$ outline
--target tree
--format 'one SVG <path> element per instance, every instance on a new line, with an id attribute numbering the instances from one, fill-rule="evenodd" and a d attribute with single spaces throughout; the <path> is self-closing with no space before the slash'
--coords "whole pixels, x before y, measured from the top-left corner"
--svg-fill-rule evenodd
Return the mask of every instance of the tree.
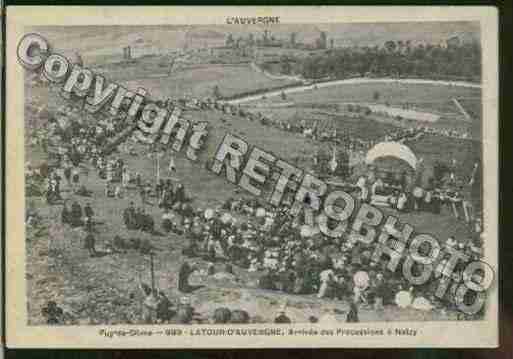
<path id="1" fill-rule="evenodd" d="M 263 35 L 263 43 L 264 45 L 268 45 L 269 35 L 269 30 L 265 29 Z"/>
<path id="2" fill-rule="evenodd" d="M 404 49 L 404 45 L 405 45 L 403 41 L 402 40 L 398 40 L 397 43 L 399 52 L 402 53 L 403 49 Z"/>
<path id="3" fill-rule="evenodd" d="M 229 47 L 233 46 L 234 42 L 233 36 L 231 33 L 227 35 L 226 42 L 226 46 Z"/>
<path id="4" fill-rule="evenodd" d="M 444 77 L 451 77 L 455 76 L 462 77 L 471 81 L 479 81 L 481 72 L 481 49 L 478 43 L 467 43 L 457 47 L 445 48 L 438 46 L 420 44 L 413 46 L 409 40 L 400 43 L 389 40 L 382 47 L 356 46 L 334 49 L 327 54 L 319 55 L 313 54 L 303 58 L 292 58 L 288 56 L 288 60 L 305 78 L 314 79 L 327 76 L 341 78 L 351 75 L 356 74 L 365 76 L 368 72 L 378 76 L 393 76 Z M 323 39 L 319 36 L 315 41 L 315 47 L 319 49 L 323 47 Z M 285 73 L 290 70 L 288 65 L 283 65 L 283 59 L 281 72 Z M 397 51 L 399 45 L 402 51 Z"/>
<path id="5" fill-rule="evenodd" d="M 218 85 L 215 85 L 213 89 L 213 96 L 215 99 L 219 99 L 223 97 L 222 96 Z"/>
<path id="6" fill-rule="evenodd" d="M 317 44 L 319 49 L 326 49 L 327 47 L 327 36 L 326 32 L 322 31 L 320 34 L 319 40 Z"/>
<path id="7" fill-rule="evenodd" d="M 388 41 L 386 41 L 384 45 L 387 51 L 390 52 L 394 52 L 396 49 L 396 43 L 394 41 L 390 40 Z"/>
<path id="8" fill-rule="evenodd" d="M 290 74 L 292 69 L 289 58 L 285 55 L 282 55 L 280 59 L 281 67 L 281 72 L 285 74 Z"/>
<path id="9" fill-rule="evenodd" d="M 254 46 L 255 42 L 254 38 L 254 34 L 252 33 L 251 32 L 248 36 L 248 45 L 250 46 Z"/>
<path id="10" fill-rule="evenodd" d="M 292 68 L 291 64 L 287 61 L 286 62 L 282 62 L 281 67 L 281 72 L 285 74 L 290 74 L 292 69 Z"/>
<path id="11" fill-rule="evenodd" d="M 406 52 L 409 54 L 411 51 L 411 40 L 406 40 L 405 44 L 406 48 Z"/>
<path id="12" fill-rule="evenodd" d="M 290 43 L 292 47 L 295 47 L 296 43 L 296 35 L 298 35 L 294 32 L 293 31 L 290 35 Z"/>
<path id="13" fill-rule="evenodd" d="M 241 46 L 242 41 L 243 41 L 242 37 L 241 37 L 237 38 L 237 39 L 235 43 L 235 47 L 237 48 L 240 48 Z"/>
<path id="14" fill-rule="evenodd" d="M 436 161 L 433 167 L 433 176 L 435 181 L 437 182 L 441 182 L 446 173 L 450 171 L 449 167 L 445 164 L 439 161 Z"/>
<path id="15" fill-rule="evenodd" d="M 73 54 L 70 59 L 73 65 L 77 65 L 83 67 L 84 65 L 83 60 L 81 56 L 78 51 L 74 51 Z"/>

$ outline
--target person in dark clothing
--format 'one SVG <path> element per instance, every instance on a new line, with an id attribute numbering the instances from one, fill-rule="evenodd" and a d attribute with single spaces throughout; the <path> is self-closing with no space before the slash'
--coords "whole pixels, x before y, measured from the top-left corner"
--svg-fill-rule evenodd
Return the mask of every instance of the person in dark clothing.
<path id="1" fill-rule="evenodd" d="M 172 186 L 170 187 L 166 186 L 163 191 L 161 203 L 160 203 L 159 207 L 164 208 L 170 209 L 173 207 L 174 203 L 174 195 Z"/>
<path id="2" fill-rule="evenodd" d="M 224 203 L 223 202 L 222 209 L 226 211 L 230 211 L 231 209 L 231 205 L 234 200 L 231 198 L 227 199 Z"/>
<path id="3" fill-rule="evenodd" d="M 85 217 L 92 221 L 93 215 L 94 217 L 94 212 L 92 208 L 91 207 L 90 203 L 87 203 L 85 207 L 84 208 L 84 213 Z"/>
<path id="4" fill-rule="evenodd" d="M 206 253 L 202 256 L 203 259 L 210 262 L 215 262 L 216 260 L 216 254 L 215 245 L 207 245 L 207 249 Z M 209 243 L 213 243 L 212 241 Z"/>
<path id="5" fill-rule="evenodd" d="M 56 174 L 54 178 L 55 182 L 55 193 L 56 197 L 58 200 L 62 199 L 61 195 L 60 194 L 60 186 L 61 178 L 60 176 Z"/>
<path id="6" fill-rule="evenodd" d="M 47 203 L 49 204 L 53 204 L 58 201 L 62 199 L 60 192 L 60 178 L 61 177 L 56 174 L 52 174 L 50 178 L 49 179 L 49 183 L 48 190 L 46 195 Z"/>
<path id="7" fill-rule="evenodd" d="M 134 203 L 132 202 L 131 201 L 129 207 L 124 210 L 123 213 L 123 217 L 124 223 L 127 229 L 131 230 L 136 229 L 137 225 L 136 224 L 136 211 L 134 207 Z"/>
<path id="8" fill-rule="evenodd" d="M 163 207 L 161 205 L 161 200 L 163 196 L 163 192 L 165 187 L 165 183 L 163 179 L 160 179 L 156 186 L 155 190 L 158 203 L 159 203 L 159 207 Z"/>
<path id="9" fill-rule="evenodd" d="M 171 179 L 167 179 L 165 182 L 165 187 L 164 187 L 165 189 L 173 191 L 173 184 Z"/>
<path id="10" fill-rule="evenodd" d="M 221 231 L 223 228 L 223 224 L 219 218 L 215 217 L 210 220 L 211 232 L 212 235 L 215 240 L 216 238 L 216 240 L 221 238 Z"/>
<path id="11" fill-rule="evenodd" d="M 72 163 L 75 167 L 79 166 L 81 160 L 81 156 L 79 152 L 77 151 L 71 151 L 70 155 L 69 156 Z M 75 180 L 75 178 L 72 179 Z"/>
<path id="12" fill-rule="evenodd" d="M 274 319 L 274 323 L 277 324 L 289 324 L 291 323 L 291 319 L 287 316 L 286 315 L 284 312 L 280 312 L 280 314 Z"/>
<path id="13" fill-rule="evenodd" d="M 194 313 L 194 309 L 190 304 L 186 304 L 182 303 L 178 306 L 175 321 L 179 324 L 190 324 L 193 319 Z"/>
<path id="14" fill-rule="evenodd" d="M 163 191 L 162 198 L 162 202 L 161 204 L 163 208 L 172 208 L 175 202 L 174 191 L 173 185 L 170 179 L 168 179 L 165 184 Z"/>
<path id="15" fill-rule="evenodd" d="M 301 294 L 310 294 L 314 292 L 316 288 L 320 285 L 318 276 L 319 272 L 315 265 L 309 264 L 298 272 L 297 278 L 301 278 L 301 282 L 302 286 L 301 288 L 295 288 L 295 293 Z M 296 286 L 299 287 L 298 284 L 300 284 L 296 282 Z M 301 292 L 297 293 L 297 290 Z"/>
<path id="16" fill-rule="evenodd" d="M 48 301 L 48 302 L 45 308 L 44 306 L 41 311 L 43 316 L 46 317 L 47 323 L 47 324 L 51 325 L 62 324 L 63 320 L 63 315 L 64 313 L 62 309 L 53 301 Z"/>
<path id="17" fill-rule="evenodd" d="M 337 299 L 342 300 L 348 297 L 351 293 L 351 289 L 349 284 L 347 280 L 342 276 L 340 276 L 335 287 L 335 295 Z"/>
<path id="18" fill-rule="evenodd" d="M 72 167 L 68 166 L 64 169 L 64 174 L 67 184 L 70 185 L 71 183 L 71 168 Z"/>
<path id="19" fill-rule="evenodd" d="M 61 220 L 62 224 L 71 224 L 72 219 L 70 210 L 68 207 L 67 202 L 64 202 L 64 205 L 61 214 Z"/>
<path id="20" fill-rule="evenodd" d="M 179 291 L 183 292 L 184 293 L 188 293 L 192 291 L 192 288 L 189 283 L 189 277 L 195 270 L 196 269 L 187 262 L 184 262 L 179 269 L 178 286 Z"/>
<path id="21" fill-rule="evenodd" d="M 142 187 L 142 177 L 140 173 L 137 173 L 135 180 L 136 185 L 138 188 Z"/>
<path id="22" fill-rule="evenodd" d="M 407 172 L 405 171 L 404 170 L 401 174 L 399 181 L 400 185 L 403 190 L 406 188 L 407 184 Z"/>
<path id="23" fill-rule="evenodd" d="M 235 324 L 245 324 L 249 323 L 250 317 L 248 313 L 244 310 L 234 310 L 232 313 L 230 323 Z"/>
<path id="24" fill-rule="evenodd" d="M 49 176 L 50 169 L 49 168 L 48 163 L 44 162 L 39 166 L 39 172 L 42 177 L 45 178 Z"/>
<path id="25" fill-rule="evenodd" d="M 186 247 L 182 250 L 182 254 L 189 257 L 194 257 L 198 256 L 198 246 L 196 238 L 192 232 L 191 227 L 189 223 L 187 223 L 185 229 L 185 238 L 187 239 L 187 243 Z"/>
<path id="26" fill-rule="evenodd" d="M 371 291 L 374 298 L 374 309 L 377 310 L 382 310 L 383 308 L 384 299 L 387 295 L 388 290 L 389 290 L 386 282 L 382 273 L 378 273 L 376 277 L 373 281 L 372 283 L 372 287 Z"/>
<path id="27" fill-rule="evenodd" d="M 174 314 L 172 310 L 171 311 L 172 303 L 162 291 L 158 291 L 158 302 L 156 310 L 156 318 L 158 322 L 166 322 L 170 320 Z"/>
<path id="28" fill-rule="evenodd" d="M 75 194 L 80 196 L 87 197 L 91 197 L 93 192 L 89 190 L 84 186 L 86 185 L 81 185 L 75 192 Z"/>
<path id="29" fill-rule="evenodd" d="M 162 217 L 162 222 L 161 226 L 164 231 L 164 232 L 168 233 L 175 229 L 173 228 L 175 227 L 173 221 L 174 215 L 166 208 Z"/>
<path id="30" fill-rule="evenodd" d="M 269 271 L 265 274 L 260 277 L 258 281 L 258 287 L 261 289 L 272 290 L 276 290 L 278 289 L 276 283 L 277 282 L 275 274 Z"/>
<path id="31" fill-rule="evenodd" d="M 346 317 L 346 322 L 349 323 L 355 323 L 359 322 L 358 314 L 358 310 L 357 305 L 355 302 L 351 302 L 350 307 L 350 309 Z"/>
<path id="32" fill-rule="evenodd" d="M 217 324 L 226 324 L 230 322 L 231 318 L 231 311 L 227 308 L 217 308 L 214 313 L 213 318 L 214 323 Z"/>
<path id="33" fill-rule="evenodd" d="M 296 276 L 294 271 L 290 270 L 287 270 L 282 273 L 281 278 L 282 288 L 281 288 L 283 292 L 288 293 L 293 293 L 294 291 L 294 285 L 296 280 Z"/>
<path id="34" fill-rule="evenodd" d="M 431 208 L 432 213 L 436 214 L 440 214 L 441 210 L 441 207 L 442 203 L 440 198 L 440 194 L 438 190 L 436 188 L 433 192 L 433 194 Z"/>
<path id="35" fill-rule="evenodd" d="M 87 249 L 90 255 L 90 257 L 94 257 L 98 254 L 97 253 L 95 249 L 95 239 L 94 235 L 90 232 L 89 231 L 85 238 L 84 242 L 84 246 L 86 250 Z"/>
<path id="36" fill-rule="evenodd" d="M 143 186 L 141 186 L 139 190 L 140 197 L 141 199 L 141 203 L 144 204 L 147 202 L 147 189 Z"/>
<path id="37" fill-rule="evenodd" d="M 94 227 L 94 223 L 91 217 L 85 217 L 84 220 L 84 226 L 86 231 L 89 232 L 93 232 L 95 231 Z"/>
<path id="38" fill-rule="evenodd" d="M 146 232 L 151 233 L 155 232 L 154 231 L 154 221 L 151 215 L 145 212 L 146 211 L 142 208 L 138 208 L 137 212 L 136 213 L 136 229 Z"/>
<path id="39" fill-rule="evenodd" d="M 135 225 L 134 229 L 141 230 L 143 230 L 145 218 L 145 215 L 143 210 L 140 206 L 136 211 L 135 218 Z"/>
<path id="40" fill-rule="evenodd" d="M 194 215 L 194 211 L 193 207 L 189 204 L 188 203 L 184 203 L 182 206 L 182 215 L 184 218 L 188 218 L 191 219 Z"/>
<path id="41" fill-rule="evenodd" d="M 142 319 L 145 324 L 152 324 L 156 322 L 156 315 L 157 309 L 159 302 L 158 293 L 156 289 L 153 289 L 144 283 L 140 281 L 139 286 L 144 297 L 142 304 Z"/>
<path id="42" fill-rule="evenodd" d="M 76 167 L 73 171 L 72 176 L 72 181 L 74 186 L 78 186 L 80 182 L 80 177 L 79 172 L 77 168 Z"/>
<path id="43" fill-rule="evenodd" d="M 71 208 L 71 225 L 74 227 L 78 227 L 82 225 L 82 209 L 80 205 L 76 200 L 72 205 Z"/>
<path id="44" fill-rule="evenodd" d="M 185 191 L 183 186 L 180 182 L 179 184 L 177 184 L 174 195 L 174 202 L 177 203 L 184 203 L 186 200 Z"/>
<path id="45" fill-rule="evenodd" d="M 154 220 L 151 215 L 144 212 L 143 213 L 143 219 L 142 230 L 149 233 L 153 233 L 154 231 Z"/>

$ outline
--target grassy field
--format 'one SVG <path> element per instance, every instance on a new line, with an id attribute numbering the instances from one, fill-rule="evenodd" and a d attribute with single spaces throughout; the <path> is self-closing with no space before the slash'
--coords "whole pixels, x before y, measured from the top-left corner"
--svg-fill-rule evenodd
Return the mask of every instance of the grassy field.
<path id="1" fill-rule="evenodd" d="M 373 97 L 375 92 L 379 92 L 379 97 L 378 101 L 383 103 L 388 102 L 391 104 L 408 102 L 415 103 L 431 103 L 444 102 L 453 97 L 468 97 L 479 98 L 481 92 L 480 89 L 454 86 L 441 86 L 426 84 L 384 83 L 363 83 L 361 84 L 347 84 L 336 86 L 320 88 L 314 91 L 306 91 L 289 95 L 290 99 L 298 103 L 305 102 L 319 103 L 365 101 L 367 102 L 376 101 Z"/>
<path id="2" fill-rule="evenodd" d="M 399 128 L 391 123 L 375 121 L 369 118 L 356 118 L 337 113 L 337 111 L 329 108 L 312 108 L 308 106 L 301 105 L 292 107 L 280 108 L 271 108 L 259 107 L 254 110 L 261 112 L 272 119 L 290 122 L 297 122 L 304 121 L 308 124 L 313 124 L 318 122 L 321 129 L 325 126 L 329 128 L 336 128 L 341 133 L 367 140 L 375 140 L 384 136 L 387 132 Z"/>
<path id="3" fill-rule="evenodd" d="M 482 116 L 482 109 L 481 102 L 479 97 L 475 97 L 477 98 L 462 98 L 458 99 L 458 100 L 465 110 L 471 117 L 476 118 L 481 118 Z"/>
<path id="4" fill-rule="evenodd" d="M 173 72 L 169 76 L 168 67 L 160 67 L 160 60 L 149 58 L 142 64 L 138 63 L 128 66 L 122 70 L 111 71 L 110 67 L 103 69 L 110 80 L 121 83 L 128 88 L 134 89 L 142 87 L 148 90 L 152 98 L 159 98 L 180 97 L 186 94 L 201 98 L 206 97 L 213 97 L 214 86 L 218 86 L 221 96 L 233 96 L 241 93 L 295 84 L 293 81 L 271 79 L 251 69 L 249 65 L 200 65 L 187 67 Z M 137 74 L 132 73 L 137 70 Z"/>
<path id="5" fill-rule="evenodd" d="M 428 110 L 438 113 L 458 113 L 457 109 L 451 102 L 451 98 L 473 98 L 478 100 L 481 95 L 480 89 L 459 87 L 455 86 L 441 86 L 425 84 L 378 83 L 368 83 L 366 84 L 346 84 L 338 86 L 321 88 L 313 91 L 307 91 L 287 95 L 287 101 L 302 104 L 308 103 L 321 104 L 356 102 L 373 103 L 388 103 L 392 106 L 408 103 L 414 105 L 416 108 Z M 283 101 L 278 97 L 273 97 L 266 100 L 270 102 L 278 102 Z M 378 98 L 374 98 L 375 94 L 378 94 Z"/>
<path id="6" fill-rule="evenodd" d="M 252 102 L 246 105 L 254 111 L 260 111 L 273 119 L 289 121 L 297 121 L 304 120 L 308 122 L 317 121 L 335 123 L 340 131 L 365 139 L 373 139 L 382 138 L 387 131 L 392 131 L 398 128 L 396 121 L 370 116 L 359 118 L 352 118 L 344 115 L 344 103 L 388 103 L 392 106 L 408 103 L 416 108 L 442 114 L 440 120 L 435 123 L 428 125 L 437 128 L 463 130 L 469 131 L 474 138 L 479 139 L 481 134 L 480 90 L 472 88 L 424 85 L 376 83 L 378 84 L 351 84 L 290 94 L 284 99 L 273 97 Z M 480 157 L 481 148 L 480 141 L 461 140 L 436 136 L 426 136 L 422 139 L 411 145 L 413 151 L 419 156 L 430 162 L 437 160 L 448 162 L 453 158 L 457 159 L 460 163 L 465 163 L 464 168 L 471 167 L 475 159 Z M 464 121 L 451 99 L 462 98 L 461 103 L 473 117 L 473 122 Z M 402 126 L 408 127 L 417 125 L 416 121 L 403 121 Z M 379 98 L 375 99 L 374 92 L 379 93 Z"/>

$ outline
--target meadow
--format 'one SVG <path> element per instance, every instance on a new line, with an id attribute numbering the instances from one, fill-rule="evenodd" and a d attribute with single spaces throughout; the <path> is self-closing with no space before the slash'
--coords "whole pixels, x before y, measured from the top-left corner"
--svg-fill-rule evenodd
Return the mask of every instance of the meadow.
<path id="1" fill-rule="evenodd" d="M 470 102 L 475 101 L 480 102 L 481 93 L 480 89 L 454 86 L 443 86 L 424 84 L 382 83 L 366 83 L 364 84 L 346 84 L 338 86 L 321 88 L 311 91 L 299 92 L 287 95 L 286 101 L 298 104 L 333 104 L 356 103 L 373 103 L 388 104 L 395 106 L 406 104 L 412 105 L 416 108 L 427 110 L 435 113 L 448 114 L 457 114 L 458 112 L 451 100 L 453 98 L 462 98 L 466 99 Z M 284 101 L 279 97 L 269 97 L 269 98 L 258 102 L 265 103 L 278 103 Z M 480 111 L 475 111 L 475 115 L 478 120 L 481 116 Z"/>
<path id="2" fill-rule="evenodd" d="M 265 98 L 255 101 L 243 103 L 249 110 L 262 112 L 274 120 L 315 122 L 326 123 L 336 126 L 338 131 L 367 140 L 376 140 L 382 138 L 387 133 L 405 127 L 427 126 L 438 129 L 468 131 L 473 140 L 464 140 L 430 135 L 410 144 L 411 148 L 418 157 L 424 159 L 429 168 L 435 161 L 449 162 L 454 158 L 465 168 L 465 173 L 471 169 L 475 161 L 481 157 L 481 89 L 450 86 L 442 86 L 422 84 L 381 83 L 373 84 L 348 84 L 325 88 L 321 88 L 289 94 L 284 98 L 277 96 Z M 412 120 L 398 120 L 372 114 L 354 117 L 348 113 L 346 107 L 347 103 L 378 103 L 393 106 L 409 105 L 416 109 L 439 114 L 441 118 L 437 122 L 426 124 Z M 458 98 L 472 117 L 470 122 L 465 120 L 452 101 L 451 98 Z"/>
<path id="3" fill-rule="evenodd" d="M 150 97 L 157 99 L 176 98 L 186 95 L 198 98 L 209 97 L 214 98 L 214 87 L 218 87 L 220 96 L 229 97 L 248 92 L 275 88 L 294 84 L 294 81 L 282 79 L 270 79 L 263 74 L 255 71 L 247 64 L 234 65 L 226 64 L 205 64 L 191 65 L 184 67 L 177 65 L 178 69 L 170 73 L 168 65 L 162 65 L 162 61 L 156 58 L 147 58 L 136 63 L 124 65 L 122 70 L 118 65 L 117 70 L 112 71 L 110 66 L 101 69 L 109 80 L 117 82 L 131 89 L 142 87 L 149 91 Z"/>

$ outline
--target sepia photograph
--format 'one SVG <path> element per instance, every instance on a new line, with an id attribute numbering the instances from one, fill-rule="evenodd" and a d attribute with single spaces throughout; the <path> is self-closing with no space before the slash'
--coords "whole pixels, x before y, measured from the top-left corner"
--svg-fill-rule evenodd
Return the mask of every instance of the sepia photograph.
<path id="1" fill-rule="evenodd" d="M 22 8 L 7 8 L 7 111 L 6 119 L 7 273 L 7 343 L 17 347 L 46 346 L 206 347 L 302 346 L 497 346 L 497 125 L 497 20 L 493 11 L 425 8 L 388 17 L 391 9 L 285 8 L 186 8 L 140 9 L 142 21 L 132 9 L 119 10 L 116 18 L 109 9 L 80 7 L 46 9 L 34 7 L 34 13 Z"/>

